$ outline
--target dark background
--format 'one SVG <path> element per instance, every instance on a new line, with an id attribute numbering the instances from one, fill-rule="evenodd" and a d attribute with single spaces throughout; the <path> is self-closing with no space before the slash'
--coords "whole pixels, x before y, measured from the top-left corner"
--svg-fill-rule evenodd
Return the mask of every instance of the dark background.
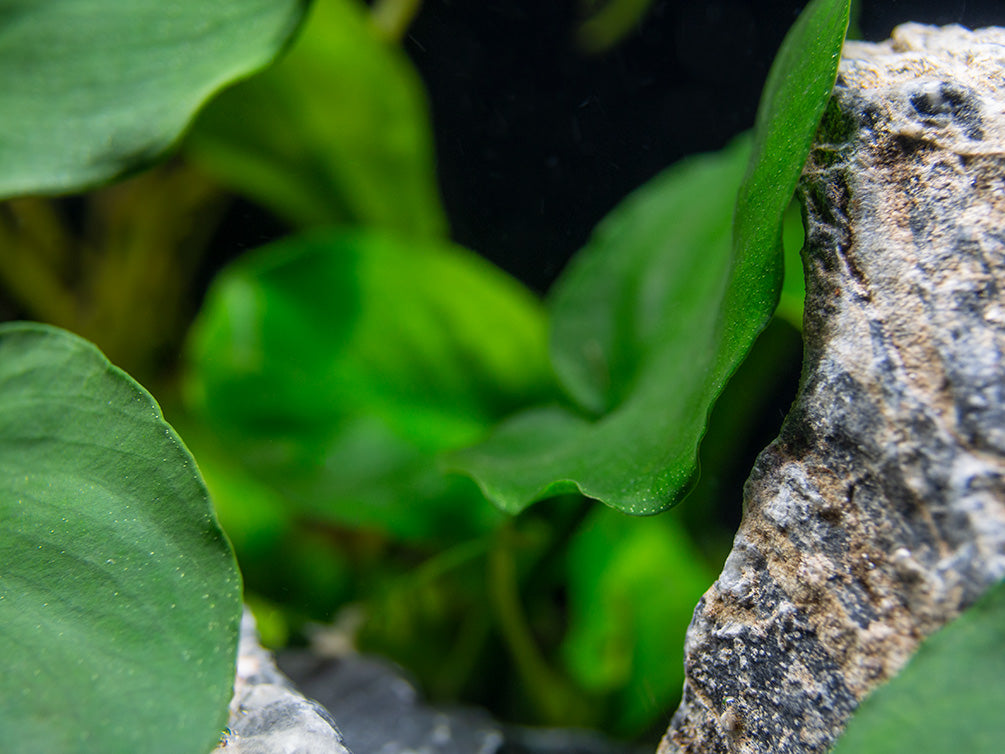
<path id="1" fill-rule="evenodd" d="M 753 122 L 760 90 L 778 45 L 805 3 L 794 0 L 655 1 L 641 25 L 613 50 L 600 56 L 581 53 L 573 40 L 580 6 L 572 0 L 426 0 L 404 44 L 425 82 L 432 106 L 441 188 L 456 241 L 480 252 L 542 293 L 599 220 L 627 193 L 685 154 L 718 149 Z M 884 40 L 896 24 L 910 20 L 935 24 L 959 23 L 971 27 L 1005 24 L 1005 4 L 999 0 L 886 1 L 861 3 L 860 27 L 865 40 Z"/>

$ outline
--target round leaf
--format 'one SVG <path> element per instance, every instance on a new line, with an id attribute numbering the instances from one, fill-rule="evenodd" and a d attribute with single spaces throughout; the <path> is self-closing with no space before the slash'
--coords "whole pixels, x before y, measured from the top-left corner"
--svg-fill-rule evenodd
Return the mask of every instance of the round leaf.
<path id="1" fill-rule="evenodd" d="M 1004 581 L 994 586 L 984 597 L 957 619 L 929 638 L 899 674 L 864 700 L 833 750 L 834 754 L 933 754 L 956 751 L 972 754 L 993 754 L 1001 751 L 1005 733 L 1005 587 Z"/>
<path id="2" fill-rule="evenodd" d="M 32 193 L 55 193 L 79 190 L 150 162 L 176 139 L 198 107 L 218 88 L 265 65 L 293 33 L 303 12 L 304 0 L 171 0 L 33 0 L 0 0 L 0 198 Z"/>
<path id="3" fill-rule="evenodd" d="M 218 526 L 194 462 L 149 395 L 87 342 L 49 326 L 17 324 L 0 327 L 0 643 L 0 711 L 1 749 L 14 752 L 206 752 L 214 746 L 225 723 L 233 683 L 242 589 L 232 552 Z"/>

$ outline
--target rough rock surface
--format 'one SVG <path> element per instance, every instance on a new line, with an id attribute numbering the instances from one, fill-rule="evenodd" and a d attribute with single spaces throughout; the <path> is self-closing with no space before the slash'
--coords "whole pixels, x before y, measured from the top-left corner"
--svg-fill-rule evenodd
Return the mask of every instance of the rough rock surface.
<path id="1" fill-rule="evenodd" d="M 246 609 L 242 622 L 235 687 L 226 735 L 214 754 L 350 754 L 334 721 L 323 707 L 301 695 L 277 668 L 270 653 L 259 645 L 253 617 Z"/>
<path id="2" fill-rule="evenodd" d="M 904 25 L 883 45 L 847 44 L 834 96 L 800 186 L 807 208 L 805 359 L 801 391 L 778 439 L 761 454 L 745 488 L 745 517 L 720 578 L 700 601 L 687 637 L 684 698 L 660 747 L 660 753 L 825 752 L 863 696 L 901 668 L 923 638 L 956 616 L 1005 574 L 1005 149 L 1005 30 Z"/>

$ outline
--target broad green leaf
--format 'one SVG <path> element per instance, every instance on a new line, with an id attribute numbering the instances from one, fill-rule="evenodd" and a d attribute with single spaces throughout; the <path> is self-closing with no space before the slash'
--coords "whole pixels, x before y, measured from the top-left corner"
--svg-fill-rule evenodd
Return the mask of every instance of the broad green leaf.
<path id="1" fill-rule="evenodd" d="M 175 141 L 196 110 L 219 88 L 267 64 L 295 30 L 305 6 L 304 0 L 171 0 L 33 0 L 0 0 L 0 198 L 26 194 L 67 192 L 86 188 L 149 164 Z"/>
<path id="2" fill-rule="evenodd" d="M 212 750 L 226 722 L 233 684 L 242 587 L 233 554 L 218 526 L 192 457 L 163 418 L 154 400 L 123 372 L 114 367 L 89 343 L 56 328 L 27 324 L 0 326 L 0 613 L 0 726 L 3 751 L 61 753 L 158 751 L 188 754 Z"/>
<path id="3" fill-rule="evenodd" d="M 724 368 L 733 370 L 775 309 L 779 294 L 783 216 L 790 203 L 835 82 L 841 51 L 849 22 L 850 0 L 811 0 L 788 33 L 771 68 L 762 94 L 755 125 L 753 151 L 750 164 L 737 198 L 733 235 L 734 260 L 722 307 L 722 349 Z"/>
<path id="4" fill-rule="evenodd" d="M 904 669 L 887 684 L 879 688 L 863 701 L 833 750 L 833 754 L 940 754 L 957 751 L 973 754 L 998 754 L 1005 738 L 1005 582 L 999 582 L 985 596 L 953 622 L 926 640 Z"/>
<path id="5" fill-rule="evenodd" d="M 687 493 L 697 472 L 697 451 L 711 406 L 775 309 L 782 275 L 780 247 L 782 220 L 834 81 L 848 15 L 847 0 L 813 0 L 790 32 L 771 71 L 761 104 L 749 164 L 744 143 L 737 142 L 721 153 L 684 161 L 632 195 L 606 219 L 557 284 L 552 300 L 552 356 L 557 374 L 583 415 L 564 408 L 545 407 L 511 418 L 482 443 L 452 456 L 452 464 L 474 477 L 489 497 L 506 510 L 519 511 L 535 500 L 573 488 L 633 515 L 655 513 L 674 505 Z"/>
<path id="6" fill-rule="evenodd" d="M 435 178 L 429 118 L 421 83 L 402 52 L 382 39 L 368 21 L 366 9 L 358 0 L 316 0 L 302 31 L 289 53 L 276 66 L 218 96 L 201 114 L 186 143 L 189 155 L 224 182 L 297 225 L 341 223 L 389 228 L 413 236 L 427 237 L 443 235 L 446 227 Z"/>
<path id="7" fill-rule="evenodd" d="M 552 299 L 552 359 L 561 382 L 578 404 L 596 420 L 557 406 L 532 409 L 507 420 L 482 443 L 452 455 L 450 461 L 477 480 L 487 495 L 505 510 L 517 512 L 534 500 L 574 489 L 632 514 L 655 513 L 673 503 L 692 482 L 695 454 L 707 417 L 717 308 L 730 258 L 730 226 L 735 194 L 750 153 L 746 141 L 738 141 L 720 153 L 692 158 L 672 168 L 628 198 L 606 219 L 557 284 Z"/>
<path id="8" fill-rule="evenodd" d="M 734 199 L 749 157 L 749 139 L 740 138 L 720 153 L 690 158 L 664 172 L 627 198 L 598 226 L 587 246 L 578 253 L 551 293 L 552 324 L 551 355 L 557 373 L 569 393 L 584 410 L 602 417 L 630 399 L 654 354 L 680 348 L 700 339 L 702 327 L 709 338 L 730 255 L 729 238 Z"/>
<path id="9" fill-rule="evenodd" d="M 663 717 L 679 695 L 683 680 L 683 638 L 697 601 L 715 578 L 687 538 L 678 518 L 664 517 L 642 519 L 627 517 L 607 508 L 595 508 L 571 541 L 568 553 L 569 629 L 561 651 L 567 669 L 585 689 L 610 696 L 609 713 L 616 735 L 638 736 Z"/>
<path id="10" fill-rule="evenodd" d="M 542 307 L 524 288 L 469 252 L 443 244 L 405 242 L 396 237 L 361 231 L 335 231 L 298 238 L 268 247 L 233 264 L 214 284 L 191 340 L 190 404 L 225 436 L 250 469 L 275 484 L 304 511 L 358 525 L 377 526 L 400 536 L 427 537 L 473 526 L 477 531 L 496 516 L 468 479 L 444 475 L 435 464 L 436 453 L 474 441 L 502 416 L 553 391 L 546 353 L 546 335 Z"/>

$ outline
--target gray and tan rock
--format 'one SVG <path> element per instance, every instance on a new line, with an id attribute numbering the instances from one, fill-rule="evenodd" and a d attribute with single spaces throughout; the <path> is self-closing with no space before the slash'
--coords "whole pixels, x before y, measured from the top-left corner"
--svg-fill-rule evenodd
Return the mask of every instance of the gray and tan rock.
<path id="1" fill-rule="evenodd" d="M 1005 30 L 904 25 L 883 45 L 847 44 L 834 96 L 800 186 L 807 209 L 805 360 L 801 390 L 778 439 L 760 455 L 745 490 L 745 516 L 721 576 L 700 602 L 687 635 L 685 696 L 660 747 L 660 753 L 825 752 L 864 696 L 898 671 L 925 637 L 953 618 L 1005 574 L 1005 170 Z"/>

